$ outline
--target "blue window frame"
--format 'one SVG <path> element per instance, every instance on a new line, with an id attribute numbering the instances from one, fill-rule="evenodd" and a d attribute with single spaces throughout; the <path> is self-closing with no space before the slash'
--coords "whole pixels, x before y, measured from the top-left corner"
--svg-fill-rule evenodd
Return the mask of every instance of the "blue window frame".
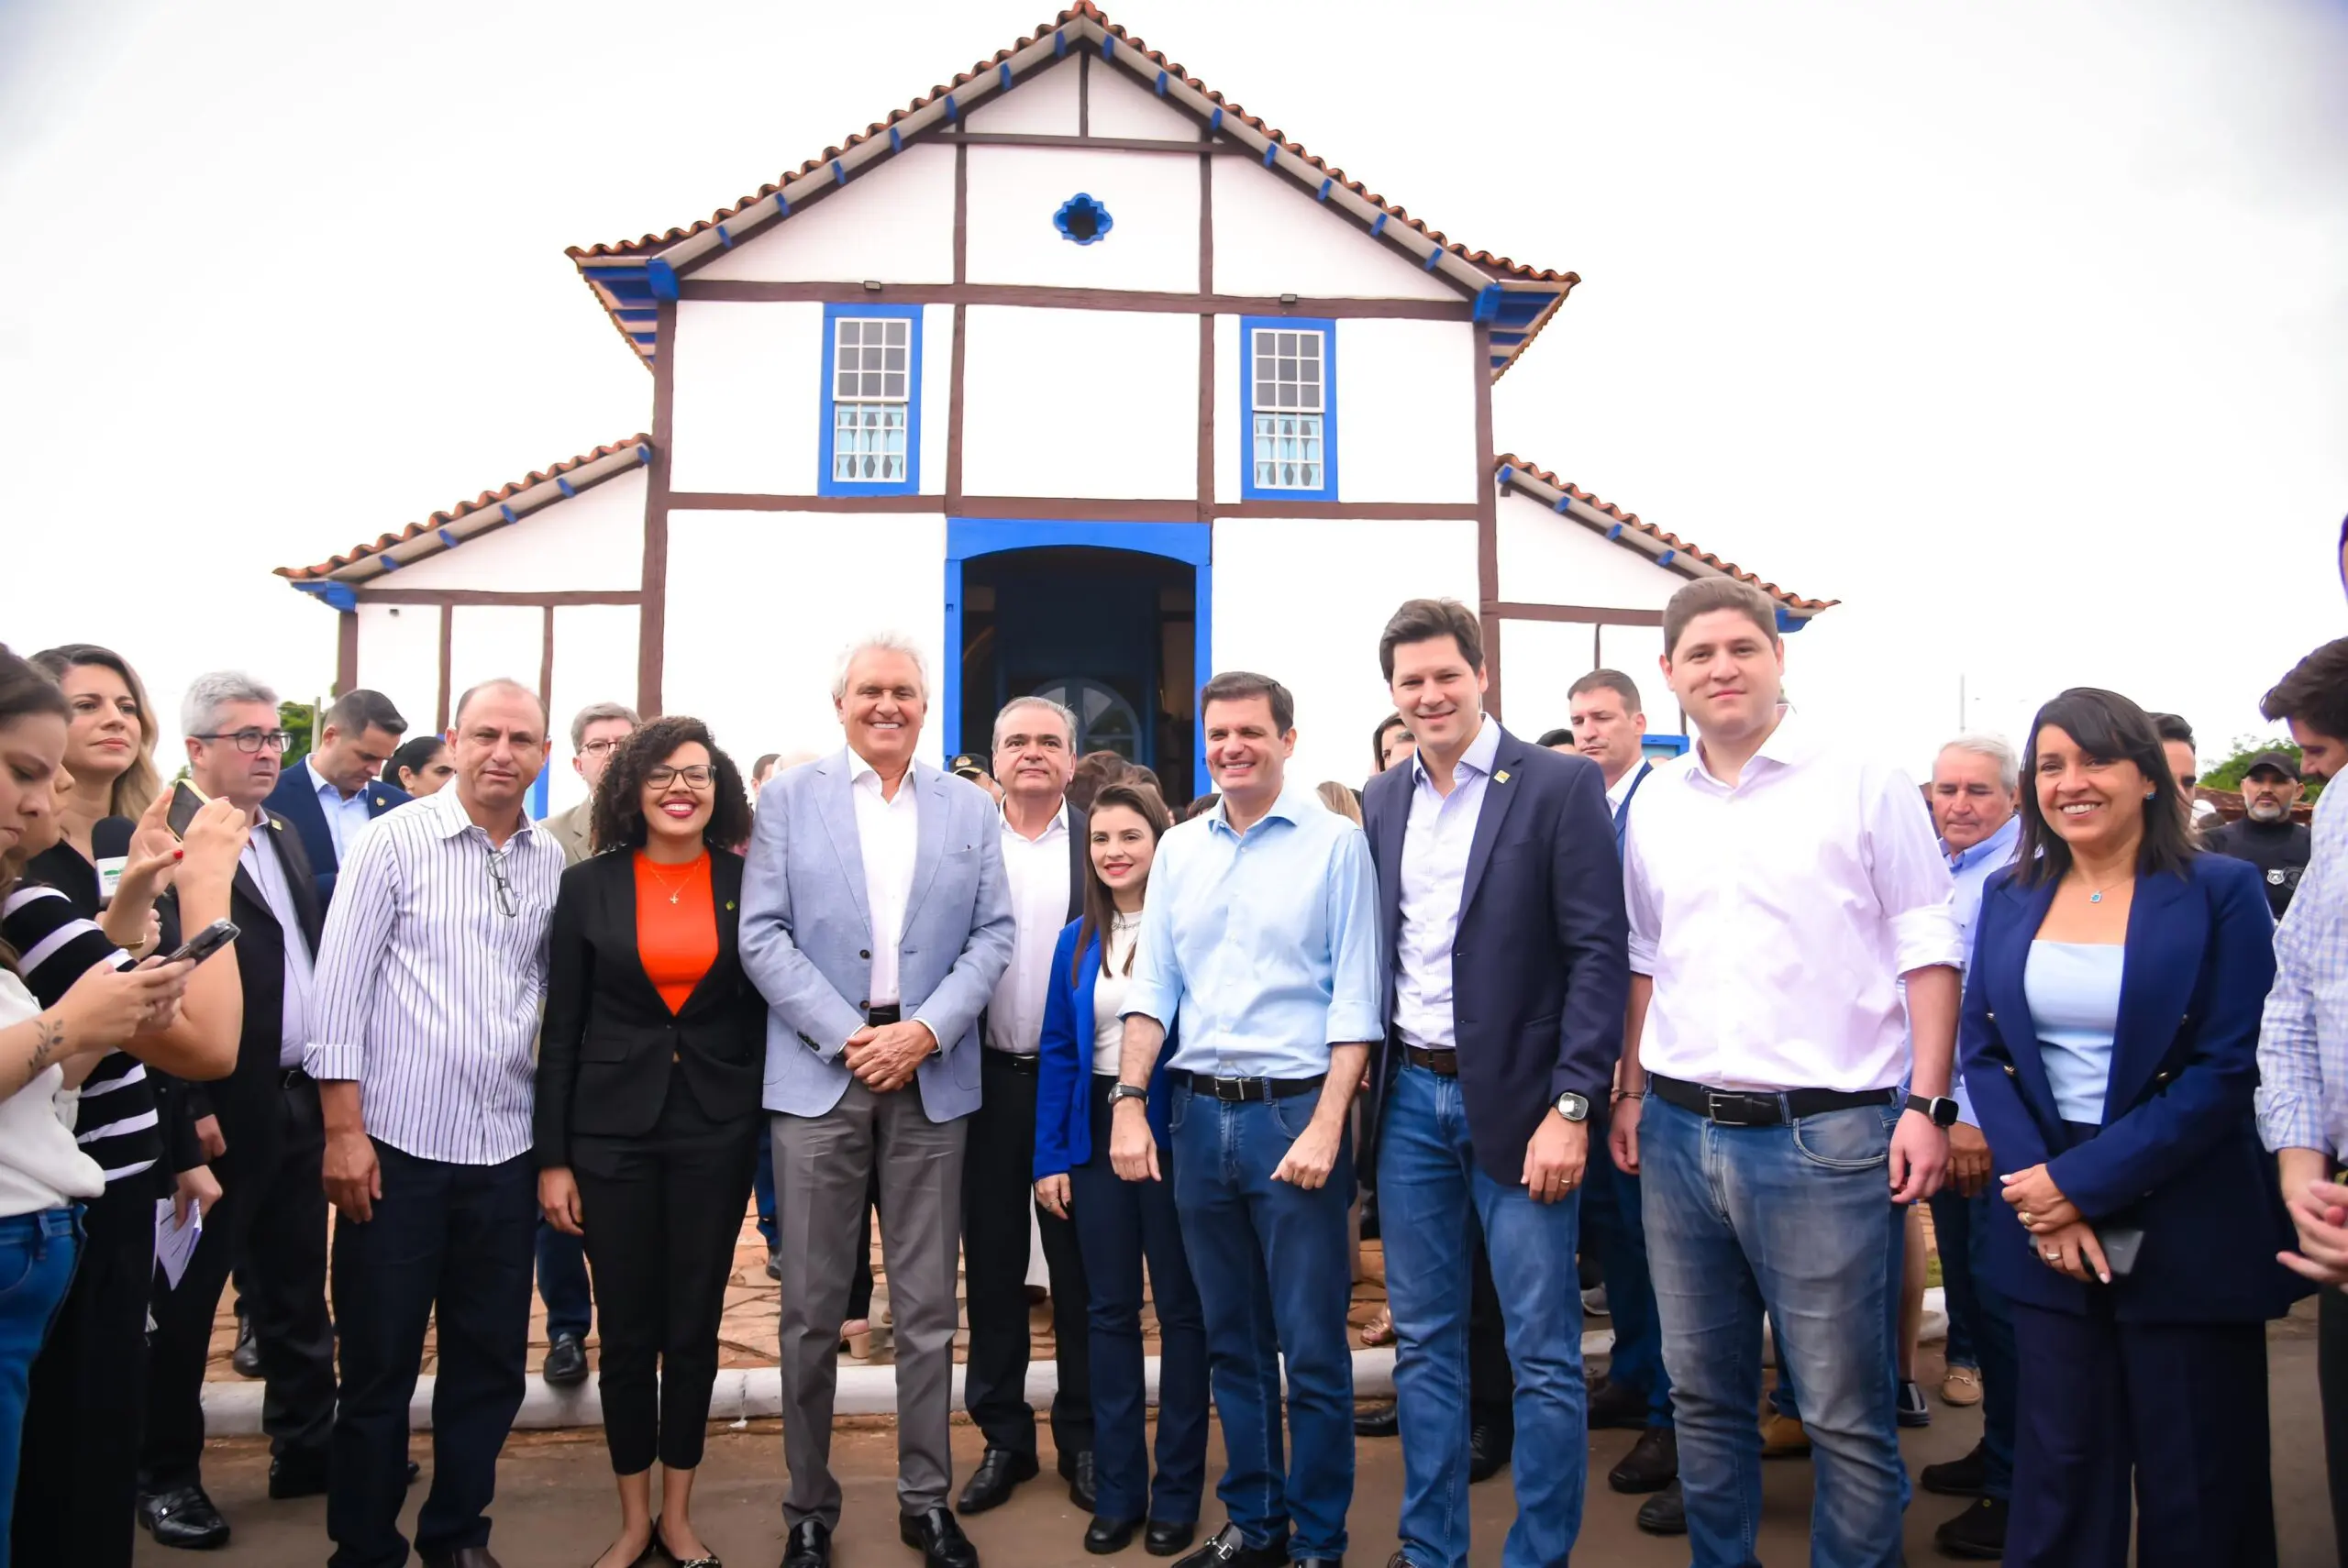
<path id="1" fill-rule="evenodd" d="M 829 304 L 825 306 L 822 414 L 817 493 L 829 496 L 911 494 L 918 492 L 921 419 L 922 306 L 903 304 Z"/>
<path id="2" fill-rule="evenodd" d="M 1338 500 L 1335 322 L 1330 319 L 1242 316 L 1242 407 L 1247 412 L 1247 447 L 1243 463 L 1243 499 L 1329 501 Z"/>

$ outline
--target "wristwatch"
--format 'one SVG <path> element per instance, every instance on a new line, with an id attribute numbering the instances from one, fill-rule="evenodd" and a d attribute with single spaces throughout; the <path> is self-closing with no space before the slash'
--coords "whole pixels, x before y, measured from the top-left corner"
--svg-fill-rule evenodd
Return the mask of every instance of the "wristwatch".
<path id="1" fill-rule="evenodd" d="M 1586 1121 L 1589 1114 L 1590 1105 L 1587 1097 L 1576 1092 L 1567 1091 L 1559 1095 L 1553 1103 L 1553 1108 L 1558 1115 L 1569 1122 L 1581 1123 Z"/>
<path id="2" fill-rule="evenodd" d="M 1146 1088 L 1120 1082 L 1113 1087 L 1108 1096 L 1113 1108 L 1117 1101 L 1128 1099 L 1146 1101 L 1148 1093 Z"/>
<path id="3" fill-rule="evenodd" d="M 1958 1120 L 1959 1109 L 1957 1101 L 1951 1098 L 1944 1097 L 1930 1098 L 1911 1094 L 1905 1102 L 1905 1110 L 1924 1114 L 1939 1128 L 1947 1129 Z"/>

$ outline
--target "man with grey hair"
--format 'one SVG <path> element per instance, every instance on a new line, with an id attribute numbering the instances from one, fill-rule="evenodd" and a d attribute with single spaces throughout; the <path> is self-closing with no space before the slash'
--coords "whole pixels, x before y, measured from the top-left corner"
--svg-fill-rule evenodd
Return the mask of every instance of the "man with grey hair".
<path id="1" fill-rule="evenodd" d="M 780 1190 L 781 1369 L 787 1473 L 785 1568 L 827 1568 L 843 1494 L 829 1467 L 837 1342 L 858 1248 L 867 1183 L 874 1174 L 896 1327 L 900 1539 L 923 1551 L 926 1568 L 976 1568 L 979 1557 L 947 1506 L 951 1483 L 950 1414 L 962 1169 L 969 1117 L 980 1108 L 980 1018 L 1011 959 L 1014 928 L 994 806 L 984 791 L 914 759 L 927 703 L 926 672 L 917 646 L 890 635 L 848 648 L 832 684 L 847 746 L 832 756 L 780 774 L 764 790 L 745 871 L 740 940 L 742 966 L 770 1004 L 765 1094 Z"/>
<path id="2" fill-rule="evenodd" d="M 1940 1546 L 1960 1556 L 1996 1557 L 2003 1549 L 2016 1434 L 2017 1366 L 2011 1310 L 1979 1264 L 1989 1232 L 1992 1189 L 1990 1155 L 1959 1071 L 1953 1090 L 1960 1112 L 1950 1131 L 1949 1184 L 1929 1199 L 1943 1270 L 1949 1325 L 1944 1398 L 1955 1405 L 1983 1404 L 1984 1437 L 1961 1459 L 1924 1467 L 1919 1477 L 1924 1489 L 1977 1499 L 1936 1532 Z M 2019 761 L 2013 747 L 1999 735 L 1975 733 L 1949 740 L 1936 757 L 1928 790 L 1934 823 L 1955 882 L 1954 911 L 1969 962 L 1972 933 L 1988 878 L 2012 861 L 2019 839 Z"/>
<path id="3" fill-rule="evenodd" d="M 1032 696 L 1013 698 L 994 722 L 992 769 L 1002 789 L 998 834 L 1014 921 L 1013 954 L 983 1018 L 980 1108 L 970 1121 L 963 1183 L 964 1263 L 969 1326 L 964 1405 L 985 1436 L 985 1455 L 958 1498 L 965 1514 L 994 1507 L 1039 1470 L 1035 1416 L 1024 1393 L 1030 1346 L 1026 1282 L 1033 1213 L 1049 1273 L 1058 1381 L 1050 1413 L 1058 1465 L 1078 1507 L 1090 1512 L 1094 1501 L 1087 1286 L 1071 1221 L 1035 1205 L 1033 1188 L 1040 1032 L 1053 956 L 1062 927 L 1081 914 L 1086 880 L 1087 818 L 1066 796 L 1074 766 L 1075 716 L 1056 701 Z"/>
<path id="4" fill-rule="evenodd" d="M 567 866 L 579 864 L 592 856 L 591 828 L 594 794 L 615 750 L 641 724 L 634 709 L 616 701 L 599 701 L 581 709 L 570 721 L 571 767 L 586 785 L 586 797 L 569 810 L 547 817 L 540 824 L 563 846 Z"/>

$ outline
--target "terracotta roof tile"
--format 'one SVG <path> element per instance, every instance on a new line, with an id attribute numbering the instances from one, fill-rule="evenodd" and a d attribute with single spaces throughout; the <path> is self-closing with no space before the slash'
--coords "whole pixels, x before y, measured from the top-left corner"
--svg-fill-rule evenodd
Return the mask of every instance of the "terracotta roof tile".
<path id="1" fill-rule="evenodd" d="M 1840 600 L 1819 600 L 1801 597 L 1689 542 L 1654 525 L 1512 452 L 1495 457 L 1495 471 L 1530 477 L 1664 545 L 1667 548 L 1694 558 L 1732 578 L 1758 588 L 1789 610 L 1806 617 L 1838 604 Z"/>
<path id="2" fill-rule="evenodd" d="M 527 490 L 629 448 L 649 447 L 649 436 L 640 433 L 555 463 L 525 477 L 410 525 L 399 533 L 381 535 L 374 541 L 359 543 L 346 552 L 312 566 L 274 568 L 275 575 L 299 582 L 327 579 L 338 570 L 486 509 L 494 508 Z"/>

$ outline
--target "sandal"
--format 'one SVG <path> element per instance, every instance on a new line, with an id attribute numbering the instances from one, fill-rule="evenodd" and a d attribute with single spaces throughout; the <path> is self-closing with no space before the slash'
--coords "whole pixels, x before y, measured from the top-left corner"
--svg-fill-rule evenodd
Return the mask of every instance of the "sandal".
<path id="1" fill-rule="evenodd" d="M 1361 1343 L 1366 1347 L 1377 1347 L 1392 1343 L 1396 1338 L 1390 1308 L 1381 1308 L 1376 1317 L 1360 1331 Z"/>

